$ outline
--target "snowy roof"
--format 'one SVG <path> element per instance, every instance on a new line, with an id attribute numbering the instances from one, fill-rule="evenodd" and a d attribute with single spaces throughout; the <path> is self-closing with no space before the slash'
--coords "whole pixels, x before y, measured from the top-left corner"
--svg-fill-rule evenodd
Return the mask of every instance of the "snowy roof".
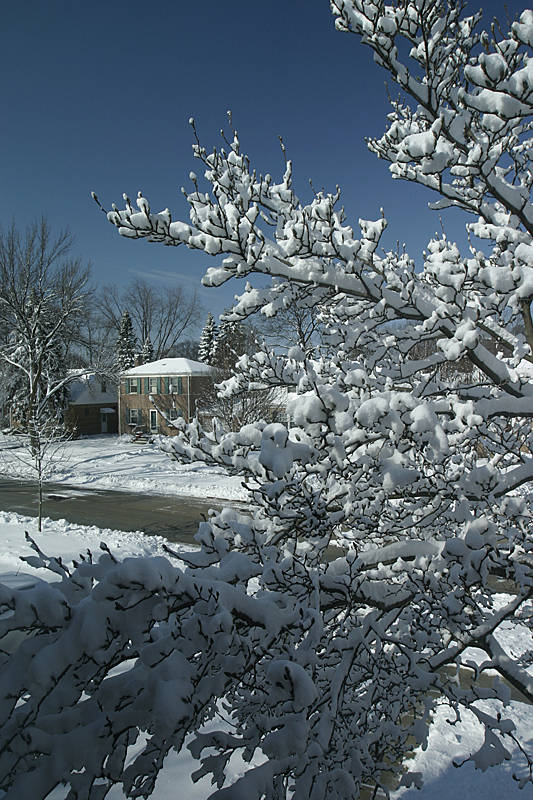
<path id="1" fill-rule="evenodd" d="M 166 358 L 144 364 L 130 369 L 122 373 L 126 377 L 136 376 L 169 376 L 192 375 L 196 376 L 209 375 L 212 371 L 212 367 L 204 363 L 185 358 Z"/>
<path id="2" fill-rule="evenodd" d="M 117 403 L 117 393 L 114 385 L 106 381 L 106 391 L 102 392 L 102 379 L 93 373 L 82 375 L 68 384 L 69 398 L 70 405 L 103 404 Z"/>

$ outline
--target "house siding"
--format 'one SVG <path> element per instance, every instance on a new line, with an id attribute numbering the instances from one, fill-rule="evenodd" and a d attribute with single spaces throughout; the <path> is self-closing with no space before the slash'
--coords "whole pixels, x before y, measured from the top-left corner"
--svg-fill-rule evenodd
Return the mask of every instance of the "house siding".
<path id="1" fill-rule="evenodd" d="M 101 408 L 115 408 L 115 414 L 107 413 L 107 433 L 114 434 L 118 433 L 118 413 L 117 404 L 107 402 L 100 405 L 90 404 L 82 404 L 70 405 L 65 413 L 65 425 L 77 435 L 96 435 L 102 433 L 102 419 Z"/>
<path id="2" fill-rule="evenodd" d="M 156 407 L 167 413 L 174 408 L 178 411 L 178 415 L 183 417 L 187 423 L 194 417 L 197 401 L 207 390 L 211 381 L 210 377 L 190 376 L 159 376 L 155 375 L 135 379 L 129 378 L 122 378 L 120 382 L 120 433 L 129 433 L 136 426 L 149 434 L 150 430 L 150 411 Z M 173 425 L 169 425 L 161 414 L 157 413 L 157 432 L 166 435 L 177 435 L 177 430 Z M 132 409 L 140 413 L 140 422 L 135 425 L 130 421 Z M 150 379 L 157 379 L 157 393 L 150 392 Z M 131 392 L 133 379 L 137 382 L 133 385 L 139 390 Z M 176 391 L 170 392 L 171 384 L 176 387 Z M 149 399 L 154 396 L 155 404 Z"/>

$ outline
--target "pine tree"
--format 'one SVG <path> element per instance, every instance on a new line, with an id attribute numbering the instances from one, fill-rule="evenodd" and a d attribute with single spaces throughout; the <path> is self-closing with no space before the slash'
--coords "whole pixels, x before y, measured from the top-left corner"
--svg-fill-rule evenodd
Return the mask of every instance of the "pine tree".
<path id="1" fill-rule="evenodd" d="M 209 311 L 205 325 L 202 331 L 200 339 L 198 356 L 200 361 L 208 364 L 212 364 L 217 337 L 217 328 L 213 316 Z"/>
<path id="2" fill-rule="evenodd" d="M 149 363 L 154 360 L 154 350 L 149 334 L 147 334 L 144 341 L 141 353 L 141 358 L 143 364 Z"/>
<path id="3" fill-rule="evenodd" d="M 241 324 L 240 322 L 222 318 L 212 350 L 212 355 L 210 363 L 214 366 L 225 371 L 233 371 L 240 356 L 251 350 L 255 350 L 255 338 L 250 329 Z"/>
<path id="4" fill-rule="evenodd" d="M 129 312 L 125 310 L 122 315 L 120 326 L 120 330 L 117 342 L 117 365 L 120 373 L 134 366 L 135 362 L 135 340 L 132 322 Z"/>

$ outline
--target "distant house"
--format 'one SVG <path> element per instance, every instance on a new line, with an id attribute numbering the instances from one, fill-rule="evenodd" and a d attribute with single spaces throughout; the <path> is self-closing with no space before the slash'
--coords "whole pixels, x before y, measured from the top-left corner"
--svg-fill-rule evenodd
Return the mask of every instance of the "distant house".
<path id="1" fill-rule="evenodd" d="M 115 385 L 94 373 L 80 375 L 68 384 L 69 396 L 69 403 L 65 415 L 65 424 L 77 434 L 86 435 L 92 435 L 104 433 L 118 433 L 118 399 Z"/>
<path id="2" fill-rule="evenodd" d="M 119 434 L 138 431 L 171 435 L 176 433 L 176 429 L 171 423 L 180 416 L 189 421 L 195 416 L 197 403 L 209 388 L 212 368 L 204 363 L 184 358 L 166 358 L 134 367 L 122 373 L 120 380 L 119 403 Z"/>

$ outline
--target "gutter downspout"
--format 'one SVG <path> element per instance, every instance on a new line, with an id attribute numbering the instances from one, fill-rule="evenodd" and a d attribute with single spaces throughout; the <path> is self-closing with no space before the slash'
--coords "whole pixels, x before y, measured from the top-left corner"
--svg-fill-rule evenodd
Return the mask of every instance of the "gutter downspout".
<path id="1" fill-rule="evenodd" d="M 191 398 L 191 376 L 189 373 L 188 378 L 188 393 L 187 402 L 188 418 L 187 422 L 190 423 L 190 419 L 191 413 L 190 414 Z"/>
<path id="2" fill-rule="evenodd" d="M 119 438 L 122 434 L 122 428 L 121 407 L 121 390 L 122 382 L 119 376 L 118 389 L 118 430 Z"/>

